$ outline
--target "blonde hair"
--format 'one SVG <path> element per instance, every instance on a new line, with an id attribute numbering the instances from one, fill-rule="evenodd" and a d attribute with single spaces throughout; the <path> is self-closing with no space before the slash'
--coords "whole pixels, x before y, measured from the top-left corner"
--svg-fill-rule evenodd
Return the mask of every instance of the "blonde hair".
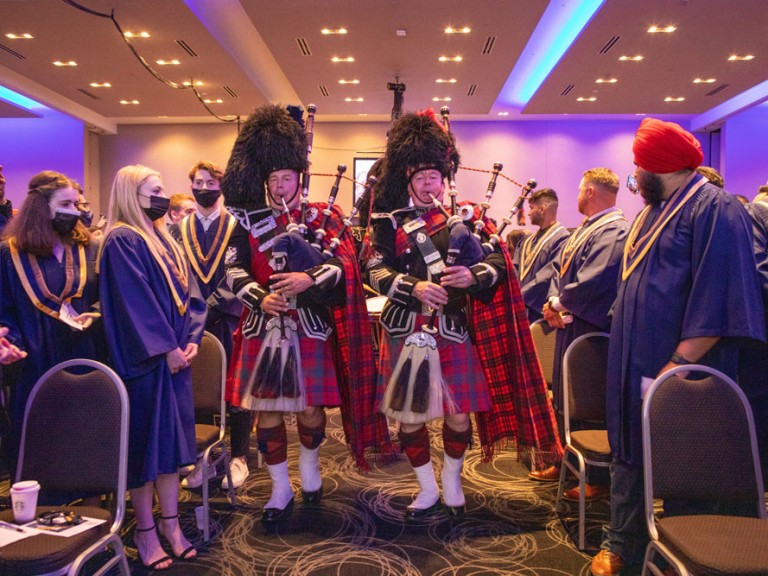
<path id="1" fill-rule="evenodd" d="M 140 165 L 129 165 L 120 169 L 115 176 L 111 191 L 108 213 L 108 225 L 104 243 L 115 226 L 121 223 L 129 225 L 144 232 L 149 240 L 148 247 L 156 258 L 161 258 L 167 253 L 167 249 L 157 237 L 158 234 L 163 237 L 170 246 L 175 242 L 168 232 L 163 217 L 153 222 L 149 220 L 139 204 L 138 195 L 138 189 L 149 177 L 154 176 L 160 177 L 159 171 Z"/>
<path id="2" fill-rule="evenodd" d="M 583 173 L 584 181 L 603 188 L 604 190 L 613 194 L 617 194 L 619 190 L 619 180 L 617 175 L 610 169 L 600 167 L 587 170 Z"/>

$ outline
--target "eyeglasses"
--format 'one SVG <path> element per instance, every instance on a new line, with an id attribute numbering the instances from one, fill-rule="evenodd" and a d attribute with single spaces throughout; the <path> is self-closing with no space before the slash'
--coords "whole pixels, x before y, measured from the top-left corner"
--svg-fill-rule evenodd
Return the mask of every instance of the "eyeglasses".
<path id="1" fill-rule="evenodd" d="M 51 511 L 38 515 L 36 519 L 38 523 L 44 526 L 72 526 L 80 524 L 84 521 L 80 515 L 70 511 Z"/>
<path id="2" fill-rule="evenodd" d="M 627 177 L 626 186 L 633 194 L 638 194 L 639 190 L 636 178 L 632 173 Z"/>

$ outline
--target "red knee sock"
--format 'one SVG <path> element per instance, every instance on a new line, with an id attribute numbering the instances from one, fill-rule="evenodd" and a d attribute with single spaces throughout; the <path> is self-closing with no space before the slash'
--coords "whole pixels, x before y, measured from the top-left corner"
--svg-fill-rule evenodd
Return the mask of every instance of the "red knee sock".
<path id="1" fill-rule="evenodd" d="M 463 456 L 472 439 L 472 425 L 470 419 L 468 428 L 463 431 L 457 431 L 452 428 L 445 422 L 443 424 L 442 434 L 445 454 L 453 458 L 458 459 Z"/>
<path id="2" fill-rule="evenodd" d="M 282 422 L 278 425 L 271 428 L 263 428 L 259 427 L 257 430 L 257 436 L 259 449 L 264 455 L 265 464 L 272 465 L 278 464 L 287 460 L 287 436 L 285 424 L 286 423 Z"/>
<path id="3" fill-rule="evenodd" d="M 399 434 L 401 445 L 407 456 L 413 468 L 417 468 L 430 462 L 430 452 L 429 433 L 425 425 L 415 431 L 407 433 L 400 429 Z"/>
<path id="4" fill-rule="evenodd" d="M 313 450 L 319 447 L 322 442 L 325 438 L 326 416 L 323 411 L 321 424 L 314 427 L 308 427 L 302 423 L 301 419 L 297 419 L 297 426 L 300 442 L 305 448 Z"/>

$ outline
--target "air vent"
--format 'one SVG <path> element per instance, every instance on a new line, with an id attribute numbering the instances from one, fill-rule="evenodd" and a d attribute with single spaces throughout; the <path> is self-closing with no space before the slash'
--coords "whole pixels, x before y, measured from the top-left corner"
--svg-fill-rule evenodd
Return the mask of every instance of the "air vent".
<path id="1" fill-rule="evenodd" d="M 296 41 L 303 56 L 311 56 L 312 53 L 305 38 L 296 38 Z"/>
<path id="2" fill-rule="evenodd" d="M 78 91 L 92 99 L 96 100 L 100 100 L 100 98 L 94 94 L 82 88 L 78 88 Z"/>
<path id="3" fill-rule="evenodd" d="M 575 86 L 574 84 L 568 84 L 561 93 L 560 95 L 562 96 L 566 96 L 572 91 Z"/>
<path id="4" fill-rule="evenodd" d="M 707 93 L 706 96 L 712 96 L 729 87 L 729 84 L 723 84 L 718 87 Z"/>
<path id="5" fill-rule="evenodd" d="M 605 54 L 609 52 L 614 46 L 618 41 L 620 38 L 620 36 L 612 36 L 609 40 L 602 48 L 599 52 L 601 54 Z"/>
<path id="6" fill-rule="evenodd" d="M 321 84 L 321 85 L 318 86 L 321 93 L 324 97 L 328 97 L 329 95 L 329 93 L 326 87 L 326 86 Z"/>
<path id="7" fill-rule="evenodd" d="M 486 40 L 483 47 L 482 52 L 482 54 L 487 55 L 491 53 L 494 46 L 496 40 L 496 36 L 489 36 Z"/>
<path id="8" fill-rule="evenodd" d="M 471 84 L 467 92 L 468 97 L 469 96 L 473 96 L 474 95 L 477 88 L 477 85 L 473 83 L 474 84 Z"/>
<path id="9" fill-rule="evenodd" d="M 198 54 L 183 40 L 176 40 L 176 43 L 187 53 L 192 57 L 198 57 Z"/>
<path id="10" fill-rule="evenodd" d="M 238 98 L 238 94 L 231 88 L 228 86 L 223 86 L 223 88 L 230 96 L 234 98 Z"/>
<path id="11" fill-rule="evenodd" d="M 0 49 L 1 49 L 19 59 L 23 60 L 27 59 L 26 57 L 10 48 L 2 44 L 0 44 Z"/>

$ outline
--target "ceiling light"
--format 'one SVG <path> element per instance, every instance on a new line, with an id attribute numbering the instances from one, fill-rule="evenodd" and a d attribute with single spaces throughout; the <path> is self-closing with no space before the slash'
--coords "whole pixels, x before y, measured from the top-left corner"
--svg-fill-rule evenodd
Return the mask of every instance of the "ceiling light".
<path id="1" fill-rule="evenodd" d="M 671 33 L 676 31 L 676 27 L 672 25 L 664 26 L 666 27 L 661 27 L 654 25 L 649 27 L 647 31 L 649 33 Z"/>
<path id="2" fill-rule="evenodd" d="M 107 82 L 101 83 L 95 82 L 93 82 L 88 85 L 94 88 L 108 88 L 112 87 L 111 83 Z"/>
<path id="3" fill-rule="evenodd" d="M 350 84 L 356 85 L 360 83 L 359 79 L 353 79 L 349 80 L 343 79 L 339 79 L 338 83 L 343 85 Z"/>
<path id="4" fill-rule="evenodd" d="M 124 37 L 129 38 L 149 38 L 151 37 L 149 33 L 145 31 L 135 33 L 128 31 L 124 33 Z"/>
<path id="5" fill-rule="evenodd" d="M 58 61 L 58 60 L 53 62 L 54 65 L 58 67 L 73 67 L 78 66 L 76 62 L 72 60 L 64 62 L 65 61 Z"/>
<path id="6" fill-rule="evenodd" d="M 448 83 L 453 84 L 457 83 L 457 79 L 454 78 L 446 79 L 439 78 L 434 82 L 439 83 Z"/>
<path id="7" fill-rule="evenodd" d="M 749 54 L 747 55 L 742 56 L 734 54 L 732 54 L 728 59 L 728 61 L 748 61 L 754 59 L 754 55 Z"/>
<path id="8" fill-rule="evenodd" d="M 335 63 L 344 62 L 353 62 L 355 61 L 354 57 L 348 56 L 350 57 L 341 57 L 335 56 L 331 58 L 331 61 Z"/>
<path id="9" fill-rule="evenodd" d="M 509 112 L 498 112 L 498 116 L 508 116 L 509 114 Z"/>
<path id="10" fill-rule="evenodd" d="M 710 84 L 716 82 L 716 78 L 709 78 L 705 79 L 699 78 L 693 79 L 693 83 L 697 84 L 701 83 L 705 83 Z"/>
<path id="11" fill-rule="evenodd" d="M 204 82 L 200 81 L 195 81 L 194 84 L 195 86 L 203 86 L 204 84 Z M 193 84 L 193 83 L 189 81 L 182 82 L 184 86 L 192 86 Z"/>
<path id="12" fill-rule="evenodd" d="M 433 97 L 432 100 L 434 102 L 449 102 L 452 100 L 451 97 Z"/>
<path id="13" fill-rule="evenodd" d="M 597 98 L 593 96 L 594 97 L 578 97 L 577 100 L 579 102 L 593 102 L 597 100 Z"/>
<path id="14" fill-rule="evenodd" d="M 120 104 L 125 105 L 137 105 L 140 103 L 139 100 L 122 100 L 121 99 Z"/>
<path id="15" fill-rule="evenodd" d="M 160 59 L 162 60 L 156 60 L 157 64 L 162 66 L 169 65 L 180 65 L 180 61 L 178 59 L 168 60 L 164 60 Z"/>
<path id="16" fill-rule="evenodd" d="M 18 39 L 32 39 L 33 37 L 31 34 L 27 33 L 17 34 L 9 33 L 4 35 L 6 36 L 6 37 L 13 40 Z"/>
<path id="17" fill-rule="evenodd" d="M 471 30 L 469 27 L 455 28 L 449 26 L 444 29 L 445 34 L 467 34 L 471 32 Z"/>
<path id="18" fill-rule="evenodd" d="M 345 102 L 362 102 L 365 100 L 361 97 L 354 98 L 348 97 L 346 99 L 345 97 Z"/>
<path id="19" fill-rule="evenodd" d="M 624 62 L 641 62 L 639 61 L 643 59 L 643 57 L 639 55 L 635 56 L 619 56 L 619 61 Z"/>
<path id="20" fill-rule="evenodd" d="M 458 55 L 453 57 L 444 56 L 440 56 L 439 59 L 440 62 L 460 62 L 463 60 L 462 56 Z"/>
<path id="21" fill-rule="evenodd" d="M 619 81 L 615 78 L 599 78 L 595 80 L 595 83 L 601 84 L 604 83 L 614 84 L 618 82 Z"/>
<path id="22" fill-rule="evenodd" d="M 681 102 L 685 100 L 685 98 L 683 97 L 669 97 L 669 96 L 664 99 L 665 102 Z"/>
<path id="23" fill-rule="evenodd" d="M 212 100 L 214 99 L 205 99 L 204 102 L 206 104 L 219 104 L 223 103 L 223 100 L 219 98 L 219 99 Z"/>
<path id="24" fill-rule="evenodd" d="M 356 115 L 361 116 L 368 116 L 368 113 L 359 113 Z"/>
<path id="25" fill-rule="evenodd" d="M 407 31 L 404 29 L 396 29 L 395 33 L 397 37 L 406 37 L 407 35 Z"/>
<path id="26" fill-rule="evenodd" d="M 324 28 L 321 30 L 321 34 L 326 35 L 343 35 L 348 33 L 347 29 L 343 27 L 335 29 Z"/>

